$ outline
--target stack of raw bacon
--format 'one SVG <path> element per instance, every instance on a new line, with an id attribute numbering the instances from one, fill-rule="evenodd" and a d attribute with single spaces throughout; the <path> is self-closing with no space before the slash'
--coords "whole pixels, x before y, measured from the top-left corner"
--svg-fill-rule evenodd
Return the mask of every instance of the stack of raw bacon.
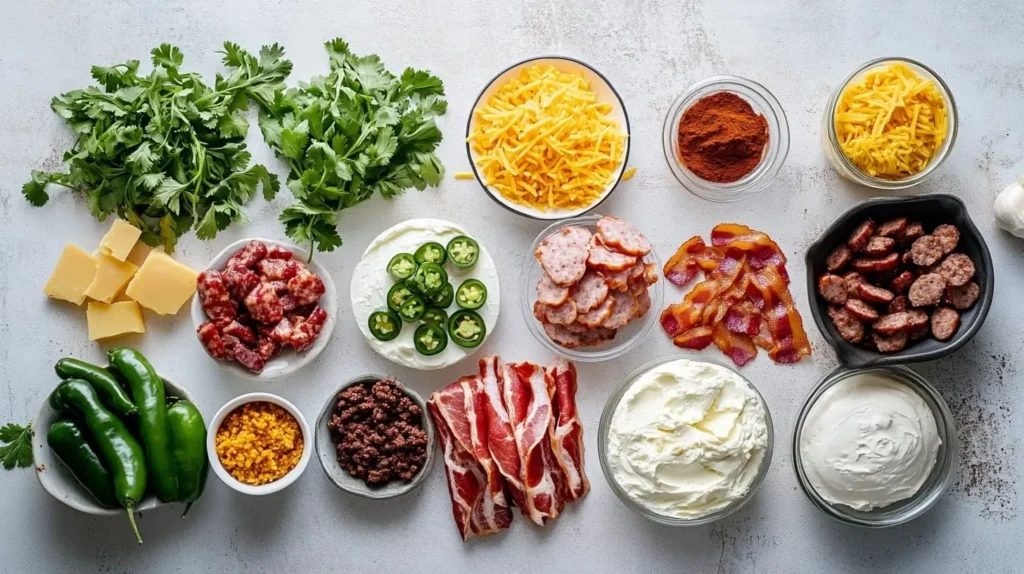
<path id="1" fill-rule="evenodd" d="M 455 521 L 463 539 L 495 533 L 510 526 L 512 518 L 510 507 L 514 504 L 528 518 L 539 525 L 557 517 L 567 504 L 584 496 L 590 488 L 585 474 L 582 429 L 575 402 L 577 384 L 576 371 L 572 363 L 560 358 L 547 367 L 529 363 L 503 363 L 496 355 L 479 360 L 479 375 L 464 377 L 430 396 L 427 407 L 435 421 L 442 449 Z"/>
<path id="2" fill-rule="evenodd" d="M 785 267 L 786 259 L 778 245 L 766 234 L 738 224 L 719 224 L 711 231 L 711 246 L 706 245 L 700 236 L 695 236 L 684 242 L 664 267 L 665 277 L 674 284 L 684 286 L 700 272 L 704 272 L 704 280 L 694 286 L 681 303 L 671 305 L 661 314 L 661 324 L 677 346 L 690 349 L 702 349 L 713 343 L 740 367 L 757 356 L 757 347 L 764 348 L 775 362 L 794 363 L 812 352 L 799 315 L 788 288 L 789 277 Z"/>

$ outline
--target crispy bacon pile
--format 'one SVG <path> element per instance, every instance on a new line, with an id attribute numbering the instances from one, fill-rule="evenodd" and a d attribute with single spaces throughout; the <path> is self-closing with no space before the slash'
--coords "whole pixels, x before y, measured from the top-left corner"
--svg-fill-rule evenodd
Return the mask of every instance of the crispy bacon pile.
<path id="1" fill-rule="evenodd" d="M 778 245 L 766 234 L 738 224 L 719 224 L 711 231 L 711 246 L 706 245 L 700 236 L 695 236 L 684 242 L 664 267 L 664 276 L 674 284 L 684 286 L 700 272 L 704 273 L 704 280 L 696 284 L 680 303 L 670 305 L 661 315 L 661 325 L 678 347 L 700 350 L 713 343 L 740 367 L 757 356 L 757 347 L 764 348 L 775 362 L 794 363 L 812 352 L 799 315 L 788 288 L 789 277 L 785 267 L 786 259 Z"/>
<path id="2" fill-rule="evenodd" d="M 511 506 L 517 506 L 523 514 L 539 526 L 558 516 L 567 503 L 577 500 L 589 491 L 589 483 L 585 475 L 582 429 L 575 402 L 577 381 L 575 366 L 562 358 L 545 367 L 531 363 L 502 363 L 497 356 L 480 359 L 478 375 L 464 377 L 432 395 L 427 404 L 439 434 L 455 521 L 463 540 L 494 533 L 509 527 L 512 519 Z"/>

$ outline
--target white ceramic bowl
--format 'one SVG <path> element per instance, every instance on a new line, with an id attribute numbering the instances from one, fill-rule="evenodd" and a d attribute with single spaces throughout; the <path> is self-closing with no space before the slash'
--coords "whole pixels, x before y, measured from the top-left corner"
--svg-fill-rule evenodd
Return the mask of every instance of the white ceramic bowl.
<path id="1" fill-rule="evenodd" d="M 353 379 L 345 383 L 332 393 L 325 403 L 316 422 L 315 443 L 318 458 L 329 479 L 341 490 L 368 499 L 388 499 L 404 495 L 420 486 L 425 480 L 431 471 L 435 454 L 436 435 L 432 418 L 427 411 L 427 404 L 418 393 L 398 382 L 399 387 L 422 411 L 423 428 L 427 434 L 426 462 L 410 482 L 393 481 L 381 487 L 370 487 L 361 479 L 354 477 L 341 467 L 337 460 L 336 449 L 328 424 L 335 409 L 338 395 L 347 388 L 361 384 L 370 384 L 388 377 L 374 374 L 368 374 Z"/>
<path id="2" fill-rule="evenodd" d="M 500 310 L 500 288 L 497 268 L 486 247 L 477 237 L 459 225 L 439 219 L 410 219 L 381 232 L 367 247 L 352 273 L 350 296 L 353 310 L 352 315 L 369 346 L 381 356 L 401 366 L 419 370 L 435 370 L 445 368 L 460 362 L 480 351 L 496 327 Z M 387 264 L 394 255 L 403 252 L 413 253 L 417 247 L 427 242 L 437 242 L 446 247 L 450 240 L 460 235 L 465 235 L 477 241 L 480 248 L 478 263 L 471 270 L 460 270 L 446 264 L 449 281 L 456 290 L 464 280 L 477 279 L 487 286 L 487 301 L 477 312 L 485 322 L 486 328 L 484 340 L 474 348 L 462 348 L 450 340 L 442 352 L 432 356 L 421 355 L 415 350 L 413 339 L 416 324 L 405 323 L 401 333 L 392 341 L 383 342 L 376 339 L 369 330 L 368 320 L 371 313 L 386 307 L 387 291 L 396 283 L 387 272 Z M 446 310 L 450 316 L 460 308 L 453 302 Z"/>
<path id="3" fill-rule="evenodd" d="M 218 410 L 209 424 L 207 436 L 207 452 L 211 468 L 216 475 L 227 485 L 240 493 L 252 495 L 268 495 L 282 490 L 297 480 L 307 466 L 312 454 L 314 436 L 308 423 L 300 411 L 292 403 L 281 397 L 270 393 L 256 392 L 243 395 L 231 400 Z M 243 483 L 231 476 L 221 463 L 216 453 L 216 435 L 225 418 L 232 412 L 243 405 L 252 402 L 268 402 L 280 406 L 291 414 L 299 424 L 303 438 L 303 451 L 299 461 L 293 469 L 276 481 L 256 486 Z"/>
<path id="4" fill-rule="evenodd" d="M 46 442 L 46 435 L 51 425 L 64 417 L 50 406 L 48 394 L 44 399 L 33 425 L 33 436 L 32 440 L 33 458 L 36 475 L 42 487 L 57 500 L 74 509 L 88 514 L 108 516 L 122 516 L 125 511 L 121 508 L 104 508 L 79 484 L 72 474 L 52 452 Z M 187 400 L 196 405 L 194 397 L 181 386 L 164 377 L 165 395 Z M 136 511 L 146 511 L 170 504 L 160 501 L 154 494 L 147 494 L 137 506 Z"/>
<path id="5" fill-rule="evenodd" d="M 205 269 L 213 269 L 222 270 L 228 259 L 248 243 L 254 240 L 264 243 L 269 247 L 277 246 L 291 251 L 297 260 L 305 262 L 311 271 L 319 276 L 326 288 L 318 304 L 327 312 L 328 317 L 318 338 L 312 347 L 304 353 L 300 354 L 291 349 L 284 349 L 277 356 L 266 362 L 264 370 L 260 373 L 254 373 L 233 361 L 227 361 L 211 358 L 227 371 L 237 376 L 247 379 L 266 382 L 293 374 L 317 358 L 329 342 L 337 320 L 337 291 L 329 271 L 315 260 L 307 262 L 310 252 L 294 245 L 274 240 L 259 238 L 248 238 L 233 243 L 224 249 L 207 264 Z M 198 294 L 193 297 L 190 312 L 195 329 L 209 319 L 203 310 Z"/>
<path id="6" fill-rule="evenodd" d="M 603 192 L 592 204 L 578 209 L 558 209 L 544 211 L 508 200 L 497 190 L 484 184 L 476 164 L 478 155 L 467 141 L 467 151 L 472 169 L 478 181 L 490 197 L 500 205 L 515 213 L 539 220 L 556 220 L 578 216 L 597 208 L 612 192 L 617 186 L 628 163 L 629 157 L 631 132 L 628 115 L 622 99 L 605 76 L 585 63 L 568 57 L 547 56 L 528 59 L 513 65 L 500 73 L 490 81 L 475 101 L 467 123 L 466 138 L 471 134 L 475 125 L 475 111 L 480 103 L 490 98 L 502 85 L 518 76 L 525 67 L 549 65 L 562 72 L 583 73 L 599 103 L 609 103 L 614 107 L 608 117 L 617 122 L 626 135 L 626 139 L 623 160 Z"/>

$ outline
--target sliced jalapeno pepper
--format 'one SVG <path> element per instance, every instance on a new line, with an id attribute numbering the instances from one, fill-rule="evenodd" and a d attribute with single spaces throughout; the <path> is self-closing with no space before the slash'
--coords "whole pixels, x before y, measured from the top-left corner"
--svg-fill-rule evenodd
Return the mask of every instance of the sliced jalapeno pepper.
<path id="1" fill-rule="evenodd" d="M 448 342 L 448 338 L 442 326 L 426 323 L 419 326 L 414 335 L 414 345 L 417 351 L 422 354 L 428 356 L 439 354 L 446 348 Z"/>
<path id="2" fill-rule="evenodd" d="M 440 325 L 442 328 L 446 325 L 448 318 L 447 312 L 445 310 L 437 308 L 428 308 L 421 320 L 425 323 Z"/>
<path id="3" fill-rule="evenodd" d="M 448 282 L 448 278 L 447 273 L 441 265 L 436 263 L 427 262 L 420 265 L 410 281 L 415 288 L 421 293 L 428 296 L 440 292 Z"/>
<path id="4" fill-rule="evenodd" d="M 420 264 L 431 262 L 442 266 L 445 262 L 447 257 L 445 249 L 440 243 L 434 242 L 428 242 L 419 247 L 414 254 L 415 261 Z"/>
<path id="5" fill-rule="evenodd" d="M 443 309 L 450 307 L 454 300 L 455 294 L 454 287 L 449 283 L 444 286 L 440 292 L 427 296 L 427 298 L 433 306 Z"/>
<path id="6" fill-rule="evenodd" d="M 403 302 L 398 312 L 402 320 L 406 322 L 415 322 L 420 320 L 424 315 L 427 308 L 426 303 L 423 297 L 419 295 L 413 294 Z"/>
<path id="7" fill-rule="evenodd" d="M 451 338 L 457 345 L 467 348 L 473 348 L 480 345 L 483 341 L 486 334 L 486 326 L 481 316 L 474 311 L 461 309 L 453 314 L 449 320 L 448 331 Z"/>
<path id="8" fill-rule="evenodd" d="M 381 310 L 371 313 L 368 320 L 368 326 L 371 333 L 375 338 L 381 341 L 390 341 L 396 338 L 400 334 L 402 327 L 402 322 L 397 313 L 389 309 L 387 310 Z"/>
<path id="9" fill-rule="evenodd" d="M 397 283 L 391 287 L 387 295 L 387 308 L 397 313 L 404 302 L 414 294 L 405 283 Z"/>
<path id="10" fill-rule="evenodd" d="M 418 265 L 413 255 L 408 253 L 397 253 L 389 262 L 387 268 L 389 275 L 397 281 L 402 281 L 411 277 L 414 273 Z"/>
<path id="11" fill-rule="evenodd" d="M 480 251 L 478 243 L 470 237 L 461 235 L 452 239 L 447 246 L 447 251 L 448 259 L 454 267 L 461 269 L 470 269 L 477 263 Z"/>
<path id="12" fill-rule="evenodd" d="M 456 292 L 455 301 L 459 307 L 466 309 L 473 310 L 479 309 L 486 302 L 487 296 L 487 288 L 482 282 L 476 279 L 468 279 L 461 284 Z"/>

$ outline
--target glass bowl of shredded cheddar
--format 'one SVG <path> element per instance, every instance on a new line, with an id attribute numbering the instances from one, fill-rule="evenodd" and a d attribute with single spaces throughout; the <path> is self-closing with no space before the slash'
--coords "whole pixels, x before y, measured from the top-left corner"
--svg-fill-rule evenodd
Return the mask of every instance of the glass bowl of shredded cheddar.
<path id="1" fill-rule="evenodd" d="M 843 178 L 877 189 L 896 190 L 912 187 L 930 177 L 950 153 L 957 135 L 957 110 L 951 92 L 939 76 L 922 64 L 906 58 L 883 58 L 867 62 L 849 75 L 835 92 L 823 114 L 823 142 L 827 159 Z"/>
<path id="2" fill-rule="evenodd" d="M 467 125 L 466 142 L 469 157 L 475 176 L 492 199 L 513 212 L 537 219 L 554 220 L 578 216 L 595 208 L 606 199 L 622 179 L 629 152 L 629 120 L 622 100 L 606 78 L 584 63 L 564 57 L 541 57 L 520 62 L 503 71 L 490 82 L 477 99 Z"/>

